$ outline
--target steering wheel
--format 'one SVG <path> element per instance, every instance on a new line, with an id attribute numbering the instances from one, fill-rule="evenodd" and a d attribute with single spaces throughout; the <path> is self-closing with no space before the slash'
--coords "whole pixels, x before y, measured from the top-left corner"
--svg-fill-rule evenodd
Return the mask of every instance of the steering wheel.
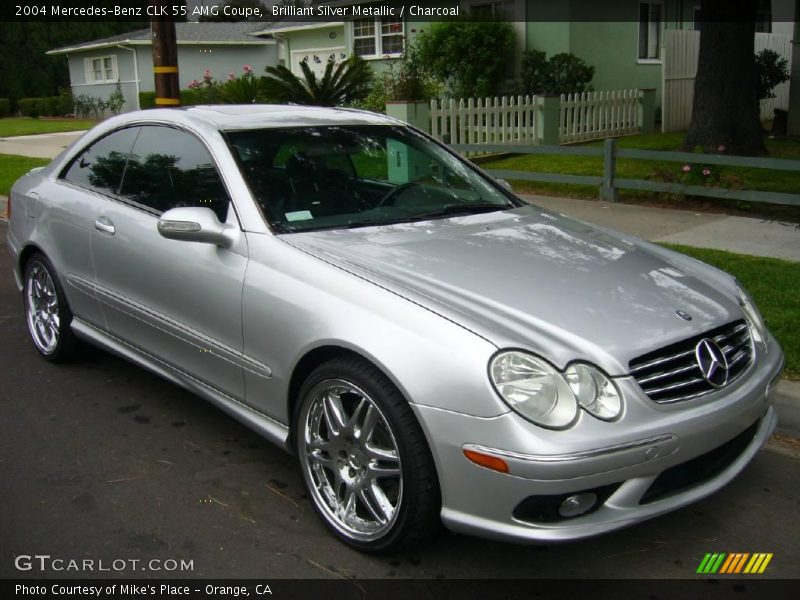
<path id="1" fill-rule="evenodd" d="M 421 187 L 421 184 L 414 182 L 408 182 L 398 186 L 394 188 L 390 191 L 380 200 L 376 206 L 376 208 L 385 206 L 391 203 L 389 201 L 394 199 L 399 195 L 410 189 L 417 187 Z"/>

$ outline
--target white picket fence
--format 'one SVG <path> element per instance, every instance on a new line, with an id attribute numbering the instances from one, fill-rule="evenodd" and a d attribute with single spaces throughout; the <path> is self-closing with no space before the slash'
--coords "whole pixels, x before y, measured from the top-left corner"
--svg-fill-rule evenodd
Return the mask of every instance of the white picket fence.
<path id="1" fill-rule="evenodd" d="M 540 136 L 537 127 L 537 114 L 541 108 L 538 96 L 512 96 L 507 97 L 431 100 L 431 135 L 438 140 L 453 144 L 537 144 Z"/>
<path id="2" fill-rule="evenodd" d="M 638 133 L 639 129 L 640 92 L 636 89 L 628 90 L 589 92 L 561 95 L 559 128 L 561 144 L 616 137 Z"/>
<path id="3" fill-rule="evenodd" d="M 693 104 L 694 83 L 697 71 L 700 35 L 698 31 L 680 30 L 670 30 L 665 32 L 663 74 L 662 132 L 684 131 L 690 126 Z M 757 53 L 765 49 L 773 50 L 791 63 L 792 57 L 792 44 L 789 35 L 757 33 L 755 39 L 754 52 Z M 789 97 L 789 82 L 785 82 L 772 90 L 776 97 L 761 102 L 761 120 L 773 119 L 774 108 L 787 109 Z"/>
<path id="4" fill-rule="evenodd" d="M 550 115 L 543 114 L 544 98 L 536 96 L 516 96 L 506 97 L 433 100 L 430 107 L 431 135 L 438 140 L 451 144 L 512 144 L 541 145 L 543 119 L 558 119 L 559 140 L 561 144 L 634 134 L 639 131 L 640 92 L 636 90 L 609 91 L 561 95 L 559 110 Z"/>

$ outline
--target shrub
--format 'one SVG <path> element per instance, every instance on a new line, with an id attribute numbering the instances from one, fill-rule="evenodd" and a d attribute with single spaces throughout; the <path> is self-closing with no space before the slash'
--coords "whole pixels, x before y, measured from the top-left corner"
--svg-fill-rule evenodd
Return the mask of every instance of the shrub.
<path id="1" fill-rule="evenodd" d="M 9 116 L 11 112 L 11 101 L 7 98 L 0 98 L 0 118 Z"/>
<path id="2" fill-rule="evenodd" d="M 68 94 L 63 95 L 37 98 L 23 98 L 17 101 L 17 106 L 19 111 L 22 116 L 36 117 L 43 116 L 62 116 L 72 113 L 72 97 Z"/>
<path id="3" fill-rule="evenodd" d="M 329 60 L 322 76 L 318 77 L 304 61 L 300 64 L 304 77 L 298 77 L 283 65 L 266 67 L 267 76 L 262 85 L 264 96 L 271 101 L 306 105 L 327 106 L 336 106 L 353 103 L 366 97 L 373 77 L 372 69 L 364 59 L 354 55 L 339 64 Z"/>
<path id="4" fill-rule="evenodd" d="M 762 100 L 775 97 L 773 91 L 776 86 L 790 79 L 787 60 L 774 51 L 766 49 L 756 54 L 756 63 L 759 77 L 758 92 L 758 99 Z"/>
<path id="5" fill-rule="evenodd" d="M 100 118 L 107 107 L 106 101 L 96 97 L 80 95 L 74 98 L 74 107 L 78 116 L 82 118 L 87 118 L 93 116 L 96 118 Z"/>
<path id="6" fill-rule="evenodd" d="M 537 50 L 526 50 L 522 58 L 521 81 L 522 92 L 526 94 L 555 94 L 578 93 L 592 90 L 591 83 L 596 69 L 572 53 L 559 53 L 548 59 L 545 52 Z"/>
<path id="7" fill-rule="evenodd" d="M 20 98 L 17 103 L 19 112 L 22 116 L 26 116 L 34 118 L 38 118 L 41 113 L 41 103 L 39 98 Z"/>
<path id="8" fill-rule="evenodd" d="M 120 83 L 117 82 L 115 89 L 105 103 L 105 108 L 109 109 L 114 115 L 119 114 L 123 107 L 125 102 L 125 98 L 122 92 Z"/>
<path id="9" fill-rule="evenodd" d="M 507 73 L 508 57 L 512 52 L 514 41 L 514 31 L 509 23 L 498 21 L 462 20 L 436 22 L 416 37 L 415 44 L 421 64 L 425 65 L 426 70 L 446 86 L 448 93 L 456 97 L 486 97 L 498 93 Z"/>

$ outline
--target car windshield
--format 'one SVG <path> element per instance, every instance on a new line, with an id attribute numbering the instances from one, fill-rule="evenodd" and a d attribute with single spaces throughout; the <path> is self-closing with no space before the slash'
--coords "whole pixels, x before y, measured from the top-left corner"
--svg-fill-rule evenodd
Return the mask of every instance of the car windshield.
<path id="1" fill-rule="evenodd" d="M 275 230 L 286 233 L 326 229 L 363 227 L 425 220 L 509 209 L 519 205 L 515 199 L 472 167 L 411 128 L 400 126 L 342 126 L 275 128 L 226 132 L 226 137 L 246 180 L 266 219 Z"/>

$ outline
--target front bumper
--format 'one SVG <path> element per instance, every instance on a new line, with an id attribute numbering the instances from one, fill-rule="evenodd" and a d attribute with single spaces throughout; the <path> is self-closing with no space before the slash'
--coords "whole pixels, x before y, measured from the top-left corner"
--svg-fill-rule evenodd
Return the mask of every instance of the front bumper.
<path id="1" fill-rule="evenodd" d="M 631 377 L 617 380 L 626 403 L 622 419 L 608 424 L 583 413 L 574 427 L 566 431 L 551 431 L 536 427 L 512 413 L 485 419 L 419 406 L 413 407 L 431 443 L 442 490 L 442 520 L 448 528 L 459 532 L 503 540 L 538 542 L 566 541 L 588 537 L 622 528 L 695 502 L 719 490 L 738 475 L 766 441 L 778 422 L 770 401 L 770 393 L 781 373 L 784 358 L 778 344 L 770 337 L 769 354 L 759 353 L 749 372 L 733 384 L 703 399 L 672 406 L 660 406 L 646 398 Z M 547 520 L 521 516 L 519 508 L 534 497 L 562 496 L 603 489 L 596 509 L 579 517 Z M 684 486 L 674 486 L 682 471 L 711 457 L 719 458 L 720 451 L 734 447 L 734 451 L 713 474 Z M 468 461 L 462 451 L 471 449 L 502 458 L 509 467 L 508 475 L 487 469 Z M 676 490 L 664 489 L 666 479 Z"/>

